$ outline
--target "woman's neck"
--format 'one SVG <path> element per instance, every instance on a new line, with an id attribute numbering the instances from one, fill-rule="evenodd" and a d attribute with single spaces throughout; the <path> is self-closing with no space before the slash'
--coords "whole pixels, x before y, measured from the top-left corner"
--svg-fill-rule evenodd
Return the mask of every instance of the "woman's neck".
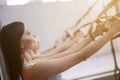
<path id="1" fill-rule="evenodd" d="M 30 55 L 32 53 L 30 51 L 26 51 L 25 53 L 24 51 L 24 64 L 29 63 L 33 62 L 32 61 L 32 59 Z"/>
<path id="2" fill-rule="evenodd" d="M 34 52 L 29 50 L 29 51 L 24 52 L 24 56 L 23 54 L 24 58 L 24 64 L 31 63 L 29 64 L 34 64 L 40 61 L 39 59 L 34 59 L 33 61 L 32 56 L 36 54 Z"/>

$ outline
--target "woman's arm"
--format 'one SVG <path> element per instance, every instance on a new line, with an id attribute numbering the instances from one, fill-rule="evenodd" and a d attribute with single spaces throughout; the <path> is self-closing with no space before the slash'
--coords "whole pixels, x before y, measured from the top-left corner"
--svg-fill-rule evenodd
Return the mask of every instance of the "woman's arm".
<path id="1" fill-rule="evenodd" d="M 78 41 L 79 36 L 83 37 L 81 36 L 83 35 L 81 32 L 82 35 L 79 34 L 81 33 L 76 33 L 74 39 L 73 37 L 73 41 L 72 39 L 70 43 L 70 41 L 65 42 L 67 43 L 63 45 L 67 45 L 68 43 L 70 47 L 71 46 L 70 48 L 64 51 L 60 52 L 59 50 L 62 50 L 58 48 L 55 49 L 55 48 L 50 51 L 48 51 L 48 54 L 44 55 L 40 55 L 38 56 L 36 55 L 35 59 L 38 58 L 36 59 L 41 58 L 59 58 L 73 53 L 79 51 L 89 44 L 92 40 L 90 35 L 88 35 L 82 40 L 78 43 L 79 42 L 74 43 L 77 39 Z M 92 34 L 93 38 L 94 38 L 98 36 L 104 32 L 103 28 L 105 28 L 103 26 L 99 25 L 97 25 L 95 30 Z M 62 45 L 64 44 L 60 44 Z"/>
<path id="2" fill-rule="evenodd" d="M 51 48 L 47 50 L 41 54 L 37 55 L 32 55 L 32 59 L 45 58 L 53 56 L 57 54 L 60 54 L 69 48 L 74 44 L 77 43 L 77 42 L 81 36 L 82 39 L 84 35 L 82 32 L 76 32 L 74 37 L 73 38 L 66 41 L 60 42 L 58 46 L 57 44 L 57 47 L 53 48 Z"/>
<path id="3" fill-rule="evenodd" d="M 48 57 L 49 58 L 58 58 L 69 55 L 78 51 L 79 51 L 88 45 L 92 40 L 89 34 L 87 37 L 82 40 L 78 43 L 74 44 L 72 47 L 65 51 L 58 54 L 56 54 L 52 56 Z"/>
<path id="4" fill-rule="evenodd" d="M 71 46 L 77 42 L 77 40 L 78 39 L 74 38 L 70 40 L 65 42 L 61 42 L 61 45 L 57 46 L 59 47 L 49 49 L 46 51 L 40 54 L 35 55 L 35 54 L 30 56 L 32 57 L 32 59 L 44 58 L 48 58 L 49 57 L 60 53 L 64 51 Z M 78 35 L 78 37 L 79 37 L 79 36 Z M 63 47 L 63 45 L 64 45 L 64 46 Z"/>
<path id="5" fill-rule="evenodd" d="M 59 53 L 48 57 L 48 58 L 60 58 L 60 57 L 66 56 L 76 52 L 79 51 L 85 47 L 92 41 L 91 36 L 89 35 L 86 36 L 83 40 L 81 40 L 79 43 L 76 43 L 71 47 L 65 51 Z M 97 25 L 95 31 L 92 33 L 92 35 L 94 39 L 95 37 L 99 36 L 100 34 L 104 32 L 102 29 L 103 27 L 101 25 Z M 101 30 L 102 30 L 102 31 Z"/>
<path id="6" fill-rule="evenodd" d="M 113 28 L 110 29 L 107 33 L 97 40 L 93 42 L 80 51 L 76 53 L 60 58 L 56 59 L 50 59 L 42 60 L 39 62 L 28 68 L 24 69 L 23 74 L 24 79 L 27 80 L 41 80 L 48 79 L 48 77 L 49 77 L 62 72 L 79 63 L 82 61 L 86 60 L 86 59 L 94 54 L 108 42 L 117 32 L 120 32 L 120 22 L 116 21 L 113 25 L 114 25 Z"/>

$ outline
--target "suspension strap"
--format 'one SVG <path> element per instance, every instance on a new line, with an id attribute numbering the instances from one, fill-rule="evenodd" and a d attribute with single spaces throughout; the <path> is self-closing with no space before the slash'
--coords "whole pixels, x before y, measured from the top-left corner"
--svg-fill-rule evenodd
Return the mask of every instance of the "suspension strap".
<path id="1" fill-rule="evenodd" d="M 88 36 L 89 34 L 93 42 L 95 40 L 92 34 L 93 29 L 92 25 L 93 26 L 93 25 L 91 22 L 90 27 L 87 34 Z"/>
<path id="2" fill-rule="evenodd" d="M 93 4 L 83 15 L 72 27 L 69 28 L 73 28 L 79 25 L 77 24 L 81 24 L 80 23 L 91 11 L 95 6 L 97 4 L 98 0 L 96 0 Z"/>

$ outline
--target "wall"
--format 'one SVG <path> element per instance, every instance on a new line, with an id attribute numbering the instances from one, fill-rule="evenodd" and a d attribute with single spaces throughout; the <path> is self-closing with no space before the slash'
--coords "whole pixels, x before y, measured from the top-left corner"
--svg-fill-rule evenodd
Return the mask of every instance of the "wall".
<path id="1" fill-rule="evenodd" d="M 6 0 L 0 0 L 0 5 L 6 5 L 6 3 L 7 5 Z"/>

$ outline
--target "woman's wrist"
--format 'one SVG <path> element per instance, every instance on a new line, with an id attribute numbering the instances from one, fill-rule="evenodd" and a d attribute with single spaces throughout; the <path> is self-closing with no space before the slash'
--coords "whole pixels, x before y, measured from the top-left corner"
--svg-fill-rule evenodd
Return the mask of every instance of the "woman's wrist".
<path id="1" fill-rule="evenodd" d="M 90 37 L 93 39 L 91 40 L 95 40 L 96 37 L 100 35 L 100 34 L 94 32 L 90 34 Z"/>
<path id="2" fill-rule="evenodd" d="M 94 41 L 95 39 L 95 37 L 91 34 L 88 35 L 88 36 L 90 39 L 90 41 Z"/>

